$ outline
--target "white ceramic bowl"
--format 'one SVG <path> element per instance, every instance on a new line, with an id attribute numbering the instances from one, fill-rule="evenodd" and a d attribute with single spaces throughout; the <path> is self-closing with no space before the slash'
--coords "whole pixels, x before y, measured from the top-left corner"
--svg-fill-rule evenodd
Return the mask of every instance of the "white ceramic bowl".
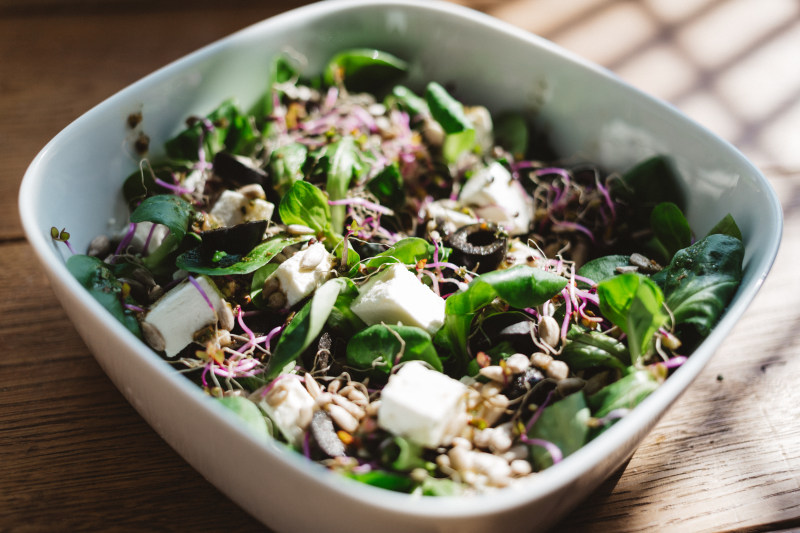
<path id="1" fill-rule="evenodd" d="M 584 498 L 626 460 L 663 413 L 699 373 L 755 295 L 777 254 L 782 225 L 779 203 L 767 182 L 740 153 L 672 108 L 637 91 L 601 69 L 541 39 L 479 13 L 449 4 L 425 1 L 340 1 L 319 3 L 269 19 L 204 48 L 156 72 L 106 100 L 64 129 L 40 152 L 26 173 L 20 193 L 20 210 L 26 235 L 49 276 L 55 293 L 104 370 L 143 417 L 204 476 L 255 517 L 280 531 L 444 531 L 533 530 L 548 527 Z M 247 106 L 266 88 L 268 61 L 288 45 L 309 58 L 309 72 L 317 72 L 333 52 L 349 47 L 368 46 L 394 52 L 412 63 L 410 84 L 420 87 L 430 80 L 456 84 L 458 97 L 469 103 L 484 103 L 494 110 L 536 110 L 561 154 L 576 154 L 621 171 L 650 154 L 671 154 L 688 190 L 688 218 L 700 235 L 729 211 L 742 228 L 746 249 L 743 284 L 716 329 L 683 367 L 627 417 L 566 460 L 537 475 L 530 484 L 472 498 L 414 498 L 345 480 L 278 444 L 260 445 L 219 407 L 113 319 L 70 275 L 64 265 L 65 248 L 50 241 L 49 227 L 68 228 L 74 247 L 84 250 L 92 237 L 108 230 L 109 219 L 124 220 L 125 210 L 120 191 L 122 180 L 136 167 L 124 118 L 140 109 L 154 148 L 181 129 L 186 116 L 205 114 L 231 95 Z"/>

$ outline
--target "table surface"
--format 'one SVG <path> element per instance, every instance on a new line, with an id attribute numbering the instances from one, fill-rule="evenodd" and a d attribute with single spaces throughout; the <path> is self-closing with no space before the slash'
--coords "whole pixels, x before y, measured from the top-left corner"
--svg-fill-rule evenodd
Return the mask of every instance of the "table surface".
<path id="1" fill-rule="evenodd" d="M 645 440 L 626 467 L 560 524 L 557 530 L 648 531 L 766 531 L 800 526 L 800 388 L 793 372 L 800 371 L 800 293 L 794 263 L 800 254 L 800 108 L 800 5 L 794 0 L 648 0 L 644 1 L 584 0 L 460 0 L 461 4 L 479 9 L 544 36 L 611 69 L 629 82 L 670 102 L 738 147 L 761 168 L 779 195 L 786 216 L 783 243 L 772 272 L 734 333 L 725 342 L 702 374 Z M 35 0 L 0 0 L 0 348 L 0 514 L 0 531 L 105 530 L 264 530 L 261 526 L 207 482 L 158 437 L 107 379 L 59 306 L 21 231 L 16 197 L 25 168 L 49 139 L 90 107 L 158 67 L 222 36 L 293 6 L 300 2 L 233 2 L 178 1 L 165 8 L 154 2 Z"/>

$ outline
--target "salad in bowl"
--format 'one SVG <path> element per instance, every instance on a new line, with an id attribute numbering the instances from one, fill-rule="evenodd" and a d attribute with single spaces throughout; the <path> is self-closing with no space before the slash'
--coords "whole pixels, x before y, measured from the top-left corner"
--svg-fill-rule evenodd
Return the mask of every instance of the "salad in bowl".
<path id="1" fill-rule="evenodd" d="M 702 236 L 694 233 L 683 213 L 683 193 L 668 156 L 656 155 L 619 174 L 578 158 L 559 158 L 522 112 L 494 115 L 482 105 L 465 105 L 434 80 L 417 93 L 402 83 L 407 61 L 378 49 L 354 48 L 335 53 L 321 74 L 305 73 L 303 55 L 290 50 L 272 60 L 271 84 L 254 107 L 244 110 L 228 99 L 205 116 L 186 116 L 185 129 L 164 144 L 164 157 L 151 159 L 141 134 L 136 146 L 143 158 L 122 187 L 131 214 L 121 233 L 97 235 L 85 251 L 68 257 L 67 268 L 116 318 L 178 371 L 240 418 L 258 438 L 280 440 L 307 458 L 357 481 L 395 491 L 434 496 L 478 494 L 522 483 L 581 448 L 632 410 L 682 365 L 714 326 L 741 283 L 744 252 L 741 231 L 729 214 Z M 53 226 L 52 237 L 69 245 L 69 232 Z M 128 127 L 139 132 L 141 116 L 128 116 Z"/>

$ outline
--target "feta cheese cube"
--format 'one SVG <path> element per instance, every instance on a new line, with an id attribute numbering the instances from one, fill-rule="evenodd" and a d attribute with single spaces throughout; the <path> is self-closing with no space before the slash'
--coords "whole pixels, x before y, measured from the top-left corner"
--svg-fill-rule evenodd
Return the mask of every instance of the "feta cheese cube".
<path id="1" fill-rule="evenodd" d="M 209 213 L 216 222 L 222 226 L 227 227 L 236 225 L 243 222 L 259 220 L 269 220 L 274 212 L 274 204 L 258 198 L 251 199 L 239 192 L 230 190 L 225 190 L 218 199 Z"/>
<path id="2" fill-rule="evenodd" d="M 461 433 L 468 420 L 466 402 L 468 389 L 464 384 L 426 366 L 420 362 L 412 361 L 405 364 L 396 374 L 392 375 L 382 392 L 378 416 L 378 426 L 391 433 L 408 439 L 424 447 L 433 448 L 451 443 L 454 437 Z"/>
<path id="3" fill-rule="evenodd" d="M 443 325 L 445 317 L 445 301 L 422 282 L 402 264 L 396 263 L 372 278 L 360 288 L 359 295 L 351 305 L 351 310 L 368 325 L 378 324 L 382 322 L 393 324 L 400 323 L 421 328 L 433 334 Z"/>
<path id="4" fill-rule="evenodd" d="M 500 163 L 495 162 L 487 167 L 477 172 L 464 184 L 458 200 L 465 205 L 475 206 L 476 214 L 483 219 L 497 223 L 512 235 L 528 233 L 532 219 L 532 201 L 522 187 Z"/>
<path id="5" fill-rule="evenodd" d="M 291 307 L 309 295 L 331 277 L 333 266 L 333 257 L 325 248 L 323 244 L 317 242 L 298 252 L 282 263 L 270 277 L 278 280 L 280 289 L 286 296 L 288 306 Z"/>
<path id="6" fill-rule="evenodd" d="M 267 415 L 290 444 L 298 447 L 302 444 L 304 432 L 310 423 L 313 415 L 315 401 L 298 379 L 292 376 L 282 377 L 260 401 L 258 405 Z"/>
<path id="7" fill-rule="evenodd" d="M 195 332 L 211 324 L 216 324 L 221 314 L 230 312 L 225 301 L 212 281 L 207 276 L 200 276 L 195 280 L 202 289 L 205 296 L 187 279 L 170 290 L 155 303 L 145 317 L 143 324 L 145 331 L 145 337 L 154 336 L 160 340 L 167 357 L 174 357 L 185 347 L 192 342 Z M 151 337 L 148 341 L 157 350 L 161 346 L 156 346 Z M 209 306 L 206 297 L 209 299 L 214 309 Z"/>
<path id="8" fill-rule="evenodd" d="M 163 225 L 147 221 L 136 223 L 134 233 L 128 246 L 135 251 L 149 254 L 159 247 L 169 232 L 168 228 Z M 117 239 L 121 240 L 125 238 L 129 230 L 129 226 L 126 225 L 124 229 L 117 234 Z M 147 248 L 145 251 L 145 244 L 147 244 Z"/>
<path id="9" fill-rule="evenodd" d="M 464 226 L 477 223 L 477 219 L 465 209 L 460 209 L 456 201 L 448 199 L 442 199 L 430 203 L 426 208 L 427 217 L 431 220 L 428 226 L 429 230 L 436 229 L 437 226 L 441 226 L 445 234 L 451 233 Z"/>

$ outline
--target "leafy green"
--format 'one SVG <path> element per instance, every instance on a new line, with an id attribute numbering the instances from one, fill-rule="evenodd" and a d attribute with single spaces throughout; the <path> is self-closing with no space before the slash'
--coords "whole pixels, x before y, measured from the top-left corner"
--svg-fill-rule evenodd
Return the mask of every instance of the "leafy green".
<path id="1" fill-rule="evenodd" d="M 408 237 L 400 240 L 383 252 L 377 254 L 366 261 L 365 266 L 371 269 L 376 268 L 383 264 L 399 262 L 408 265 L 415 265 L 421 260 L 431 258 L 434 247 L 426 240 L 416 237 Z"/>
<path id="2" fill-rule="evenodd" d="M 331 312 L 342 289 L 347 289 L 343 279 L 336 278 L 326 282 L 315 291 L 311 299 L 297 313 L 281 335 L 269 364 L 265 377 L 268 381 L 277 377 L 286 365 L 296 360 L 302 353 L 319 336 Z"/>
<path id="3" fill-rule="evenodd" d="M 207 116 L 207 120 L 213 127 L 210 131 L 206 131 L 206 124 L 200 119 L 179 134 L 165 143 L 165 147 L 168 157 L 175 160 L 198 161 L 202 137 L 202 147 L 205 152 L 205 156 L 208 161 L 218 152 L 224 150 L 233 154 L 246 155 L 251 154 L 258 140 L 257 134 L 249 117 L 241 113 L 233 100 L 229 98 Z"/>
<path id="4" fill-rule="evenodd" d="M 408 113 L 412 122 L 417 118 L 427 115 L 429 111 L 427 103 L 424 98 L 420 97 L 407 87 L 398 85 L 393 88 L 391 96 L 387 99 L 396 101 L 400 108 Z"/>
<path id="5" fill-rule="evenodd" d="M 558 447 L 564 457 L 571 455 L 586 443 L 589 433 L 588 421 L 590 417 L 590 412 L 582 392 L 577 392 L 545 408 L 537 421 L 528 433 L 528 437 L 548 441 Z M 549 453 L 545 448 L 538 446 L 532 446 L 531 454 L 537 471 L 552 466 L 553 462 Z"/>
<path id="6" fill-rule="evenodd" d="M 356 472 L 350 471 L 343 473 L 348 477 L 357 481 L 370 485 L 389 490 L 408 493 L 412 491 L 417 483 L 406 474 L 398 474 L 389 472 L 382 470 L 373 469 L 365 472 Z"/>
<path id="7" fill-rule="evenodd" d="M 744 240 L 740 229 L 731 214 L 726 214 L 708 233 L 708 235 L 717 234 L 722 234 L 731 236 L 740 240 Z"/>
<path id="8" fill-rule="evenodd" d="M 369 91 L 374 93 L 381 88 L 390 84 L 404 74 L 408 67 L 407 62 L 387 52 L 369 48 L 358 48 L 340 51 L 330 60 L 323 74 L 323 82 L 330 87 L 341 80 L 349 90 L 357 92 Z"/>
<path id="9" fill-rule="evenodd" d="M 123 284 L 114 275 L 108 266 L 102 261 L 94 257 L 76 254 L 67 259 L 66 266 L 69 271 L 88 292 L 123 325 L 137 337 L 142 337 L 138 322 L 134 313 L 123 306 Z"/>
<path id="10" fill-rule="evenodd" d="M 596 284 L 618 275 L 617 267 L 626 266 L 630 264 L 630 256 L 626 255 L 610 255 L 597 258 L 590 261 L 581 266 L 577 272 L 577 275 L 590 279 Z M 589 286 L 584 283 L 579 281 L 578 286 L 584 288 Z"/>
<path id="11" fill-rule="evenodd" d="M 135 209 L 136 205 L 142 200 L 147 197 L 159 194 L 171 194 L 170 190 L 156 183 L 153 176 L 167 183 L 173 183 L 173 173 L 186 172 L 189 170 L 177 164 L 174 169 L 173 167 L 166 165 L 150 170 L 149 165 L 143 165 L 128 176 L 123 185 L 123 194 L 131 209 Z"/>
<path id="12" fill-rule="evenodd" d="M 292 143 L 275 149 L 270 156 L 269 165 L 269 173 L 272 181 L 272 185 L 276 192 L 281 196 L 285 195 L 294 183 L 304 179 L 304 168 L 308 155 L 308 149 L 303 144 L 297 143 Z"/>
<path id="13" fill-rule="evenodd" d="M 608 385 L 589 397 L 588 403 L 594 417 L 601 418 L 618 409 L 631 409 L 635 407 L 651 393 L 656 390 L 663 380 L 649 369 L 633 370 L 622 378 Z"/>
<path id="14" fill-rule="evenodd" d="M 459 101 L 452 97 L 444 87 L 435 82 L 430 82 L 426 88 L 425 97 L 426 102 L 434 119 L 441 125 L 446 134 L 452 134 L 474 129 L 472 123 L 465 114 L 463 106 Z"/>
<path id="15" fill-rule="evenodd" d="M 395 209 L 404 205 L 406 200 L 406 192 L 402 177 L 397 162 L 389 164 L 385 167 L 373 178 L 366 184 L 367 188 L 378 200 L 381 204 L 389 207 Z"/>
<path id="16" fill-rule="evenodd" d="M 346 353 L 348 363 L 361 370 L 377 370 L 389 375 L 393 366 L 397 363 L 413 360 L 420 360 L 429 363 L 432 367 L 441 372 L 443 368 L 432 342 L 431 336 L 419 327 L 396 325 L 375 324 L 354 335 L 348 343 Z"/>
<path id="17" fill-rule="evenodd" d="M 351 309 L 351 304 L 359 294 L 358 289 L 354 282 L 348 278 L 339 278 L 342 286 L 327 321 L 327 325 L 334 330 L 343 338 L 347 338 L 357 331 L 361 330 L 367 325 Z"/>
<path id="18" fill-rule="evenodd" d="M 570 342 L 565 345 L 563 351 L 558 357 L 568 364 L 569 368 L 574 371 L 592 368 L 597 366 L 623 369 L 630 365 L 630 355 L 625 344 L 617 339 L 596 331 L 592 331 L 574 336 L 569 336 Z"/>
<path id="19" fill-rule="evenodd" d="M 455 293 L 447 298 L 445 308 L 445 321 L 441 333 L 444 343 L 463 359 L 468 355 L 466 346 L 472 321 L 480 309 L 488 305 L 496 298 L 500 298 L 513 307 L 522 309 L 542 304 L 557 294 L 566 286 L 567 280 L 560 276 L 526 265 L 519 265 L 508 269 L 490 272 L 476 277 L 465 290 Z"/>
<path id="20" fill-rule="evenodd" d="M 165 225 L 170 232 L 157 249 L 143 260 L 146 266 L 151 268 L 159 264 L 168 254 L 176 249 L 186 234 L 191 223 L 197 214 L 194 208 L 190 203 L 175 195 L 159 195 L 146 198 L 134 211 L 130 217 L 131 222 L 137 223 L 144 222 L 150 222 Z"/>
<path id="21" fill-rule="evenodd" d="M 310 236 L 283 236 L 274 237 L 257 245 L 245 255 L 228 254 L 214 262 L 203 255 L 199 246 L 189 250 L 178 256 L 176 263 L 176 267 L 195 273 L 217 276 L 249 274 L 263 267 L 287 246 L 310 240 Z"/>
<path id="22" fill-rule="evenodd" d="M 744 247 L 741 240 L 728 235 L 712 234 L 675 254 L 670 264 L 652 279 L 662 285 L 666 299 L 666 303 L 674 315 L 675 323 L 693 329 L 696 334 L 702 337 L 707 336 L 736 292 L 742 278 L 742 265 L 744 254 Z"/>
<path id="23" fill-rule="evenodd" d="M 348 136 L 326 146 L 320 155 L 319 160 L 327 176 L 326 191 L 331 201 L 346 199 L 348 189 L 353 176 L 357 173 L 360 165 L 358 149 L 354 139 Z M 343 204 L 331 206 L 331 228 L 337 233 L 342 234 L 346 213 L 346 208 Z"/>
<path id="24" fill-rule="evenodd" d="M 417 468 L 427 468 L 431 463 L 423 459 L 424 447 L 400 436 L 394 436 L 387 442 L 381 444 L 381 463 L 385 465 L 393 470 L 407 472 Z"/>
<path id="25" fill-rule="evenodd" d="M 244 397 L 240 396 L 230 396 L 217 399 L 217 401 L 232 412 L 242 421 L 249 432 L 261 442 L 268 442 L 270 434 L 264 417 L 256 404 Z"/>
<path id="26" fill-rule="evenodd" d="M 516 159 L 523 159 L 528 146 L 530 137 L 526 120 L 520 114 L 514 113 L 509 113 L 500 116 L 494 126 L 494 130 L 495 142 L 510 152 Z"/>
<path id="27" fill-rule="evenodd" d="M 663 307 L 664 297 L 660 288 L 651 280 L 636 273 L 627 273 L 601 282 L 597 287 L 597 291 L 601 313 L 628 335 L 628 345 L 634 362 L 638 363 L 641 359 L 649 354 L 653 346 L 653 337 L 659 328 L 666 323 L 668 316 Z"/>
<path id="28" fill-rule="evenodd" d="M 331 210 L 326 197 L 322 191 L 311 183 L 304 181 L 296 181 L 279 203 L 279 214 L 284 224 L 295 224 L 304 225 L 314 230 L 320 236 L 333 237 L 334 233 L 331 224 Z"/>
<path id="29" fill-rule="evenodd" d="M 613 182 L 612 194 L 634 208 L 632 225 L 641 227 L 649 225 L 651 212 L 656 205 L 663 202 L 670 202 L 676 204 L 680 209 L 685 209 L 685 202 L 678 175 L 670 159 L 662 155 L 657 155 L 639 163 L 623 174 L 620 187 L 618 181 Z"/>
<path id="30" fill-rule="evenodd" d="M 457 162 L 461 154 L 468 152 L 475 146 L 476 137 L 476 133 L 474 129 L 468 129 L 459 132 L 446 135 L 442 149 L 443 156 L 448 163 L 453 163 Z"/>
<path id="31" fill-rule="evenodd" d="M 262 297 L 263 285 L 267 278 L 276 270 L 279 265 L 276 263 L 267 263 L 253 272 L 253 275 L 251 280 L 250 297 L 253 304 L 258 308 L 263 308 L 265 303 Z"/>
<path id="32" fill-rule="evenodd" d="M 663 246 L 667 253 L 663 260 L 669 260 L 677 251 L 690 245 L 692 238 L 692 234 L 689 224 L 680 208 L 676 204 L 669 202 L 663 202 L 656 205 L 653 209 L 650 216 L 650 224 L 655 236 Z"/>

